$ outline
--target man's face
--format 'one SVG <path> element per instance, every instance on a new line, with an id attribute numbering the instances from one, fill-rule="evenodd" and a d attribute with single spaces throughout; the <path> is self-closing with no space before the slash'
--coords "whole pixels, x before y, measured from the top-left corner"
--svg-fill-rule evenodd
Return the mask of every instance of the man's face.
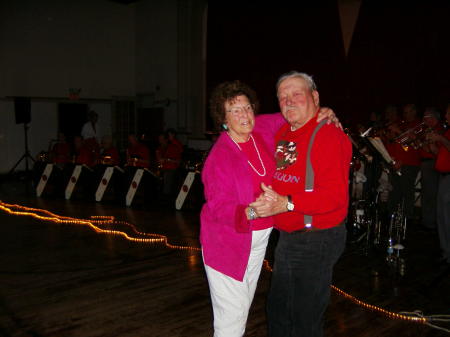
<path id="1" fill-rule="evenodd" d="M 280 83 L 277 94 L 280 108 L 284 117 L 290 125 L 296 128 L 302 127 L 305 124 L 316 114 L 319 106 L 319 95 L 317 91 L 311 91 L 308 86 L 307 82 L 302 78 L 292 77 L 286 79 Z"/>
<path id="2" fill-rule="evenodd" d="M 395 122 L 398 118 L 398 113 L 396 108 L 392 107 L 388 107 L 385 111 L 385 119 L 389 122 Z"/>
<path id="3" fill-rule="evenodd" d="M 74 145 L 76 149 L 80 149 L 82 147 L 83 143 L 83 139 L 80 137 L 75 137 L 74 140 Z"/>
<path id="4" fill-rule="evenodd" d="M 436 126 L 438 123 L 439 122 L 438 119 L 436 119 L 434 115 L 425 113 L 425 115 L 423 117 L 423 121 L 427 126 L 432 127 Z"/>
<path id="5" fill-rule="evenodd" d="M 110 149 L 112 146 L 112 139 L 108 138 L 103 138 L 102 141 L 102 147 L 105 149 Z"/>
<path id="6" fill-rule="evenodd" d="M 163 135 L 159 135 L 158 138 L 159 144 L 164 145 L 168 144 L 167 143 L 167 140 L 165 136 Z"/>
<path id="7" fill-rule="evenodd" d="M 129 135 L 128 137 L 128 141 L 131 146 L 135 146 L 138 142 L 136 136 L 132 135 Z"/>
<path id="8" fill-rule="evenodd" d="M 404 108 L 403 112 L 403 116 L 406 121 L 411 122 L 409 121 L 414 121 L 416 118 L 417 112 L 415 106 L 412 104 L 407 104 Z"/>

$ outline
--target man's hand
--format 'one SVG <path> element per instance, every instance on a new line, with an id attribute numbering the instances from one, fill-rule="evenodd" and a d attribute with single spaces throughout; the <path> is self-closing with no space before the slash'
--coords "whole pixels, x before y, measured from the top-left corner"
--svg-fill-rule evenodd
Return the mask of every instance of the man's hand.
<path id="1" fill-rule="evenodd" d="M 328 119 L 327 125 L 328 124 L 334 123 L 336 127 L 341 128 L 339 129 L 343 130 L 343 128 L 341 124 L 332 109 L 325 107 L 321 107 L 317 117 L 317 122 L 319 122 L 323 120 L 324 119 Z"/>
<path id="2" fill-rule="evenodd" d="M 434 131 L 427 134 L 426 135 L 426 140 L 433 142 L 437 142 L 441 141 L 444 137 Z"/>
<path id="3" fill-rule="evenodd" d="M 266 186 L 263 182 L 261 186 L 263 193 L 259 196 L 257 200 L 250 204 L 249 206 L 254 208 L 259 218 L 260 217 L 268 217 L 277 214 L 282 213 L 287 211 L 286 204 L 287 206 L 287 196 L 283 196 L 274 191 L 270 186 Z"/>

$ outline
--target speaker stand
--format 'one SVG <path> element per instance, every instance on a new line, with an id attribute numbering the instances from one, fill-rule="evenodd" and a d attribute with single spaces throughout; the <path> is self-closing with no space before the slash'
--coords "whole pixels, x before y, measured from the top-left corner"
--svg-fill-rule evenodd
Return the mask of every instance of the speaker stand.
<path id="1" fill-rule="evenodd" d="M 29 175 L 29 167 L 28 158 L 29 160 L 30 158 L 33 163 L 35 162 L 34 158 L 30 155 L 28 144 L 28 132 L 29 126 L 25 123 L 23 124 L 24 128 L 25 150 L 24 154 L 21 157 L 11 169 L 8 174 L 12 174 L 20 163 L 25 159 L 25 170 L 26 176 L 28 179 Z"/>

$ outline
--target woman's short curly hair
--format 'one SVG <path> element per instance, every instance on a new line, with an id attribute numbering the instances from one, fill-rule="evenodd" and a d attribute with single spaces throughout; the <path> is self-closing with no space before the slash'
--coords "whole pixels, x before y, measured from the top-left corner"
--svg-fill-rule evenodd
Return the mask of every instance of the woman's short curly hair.
<path id="1" fill-rule="evenodd" d="M 220 129 L 226 118 L 225 103 L 232 101 L 238 96 L 242 95 L 247 97 L 250 103 L 254 106 L 254 111 L 256 115 L 259 109 L 259 102 L 256 95 L 256 92 L 247 85 L 238 80 L 230 81 L 219 84 L 212 92 L 210 100 L 210 114 L 214 122 L 216 127 Z"/>

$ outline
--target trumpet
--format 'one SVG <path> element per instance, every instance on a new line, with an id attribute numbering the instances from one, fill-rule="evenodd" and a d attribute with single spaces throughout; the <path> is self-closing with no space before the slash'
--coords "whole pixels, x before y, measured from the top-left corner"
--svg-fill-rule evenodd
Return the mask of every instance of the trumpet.
<path id="1" fill-rule="evenodd" d="M 413 127 L 408 129 L 395 138 L 394 137 L 394 141 L 400 144 L 404 150 L 404 151 L 408 151 L 410 147 L 416 150 L 423 146 L 427 141 L 425 136 L 434 130 L 423 122 Z"/>

